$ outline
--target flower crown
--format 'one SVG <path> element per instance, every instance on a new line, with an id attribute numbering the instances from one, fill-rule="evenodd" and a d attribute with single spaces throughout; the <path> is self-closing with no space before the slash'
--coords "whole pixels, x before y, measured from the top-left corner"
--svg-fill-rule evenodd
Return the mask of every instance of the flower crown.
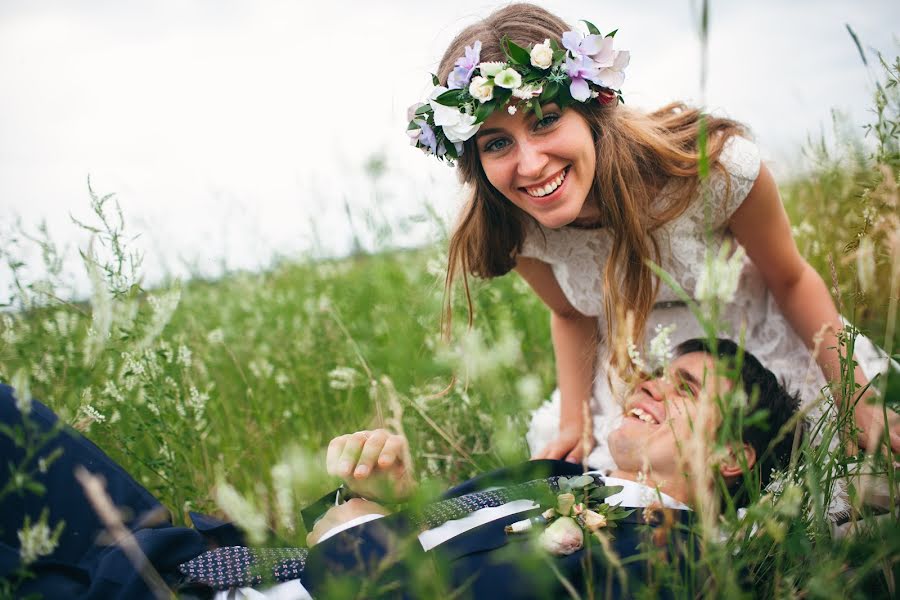
<path id="1" fill-rule="evenodd" d="M 539 119 L 543 118 L 540 105 L 555 102 L 563 109 L 574 101 L 587 102 L 594 98 L 605 105 L 616 99 L 624 103 L 619 89 L 624 81 L 624 70 L 630 60 L 630 52 L 613 50 L 613 39 L 617 30 L 604 35 L 590 22 L 584 21 L 588 29 L 588 35 L 578 31 L 568 31 L 562 34 L 562 49 L 557 41 L 548 39 L 527 49 L 518 46 L 505 35 L 500 41 L 507 62 L 480 62 L 481 41 L 466 47 L 464 56 L 457 59 L 445 87 L 432 75 L 434 87 L 426 103 L 417 103 L 409 108 L 407 133 L 413 145 L 451 164 L 463 153 L 463 142 L 474 136 L 482 124 L 496 109 L 505 105 L 510 114 L 515 114 L 519 108 L 533 110 Z"/>

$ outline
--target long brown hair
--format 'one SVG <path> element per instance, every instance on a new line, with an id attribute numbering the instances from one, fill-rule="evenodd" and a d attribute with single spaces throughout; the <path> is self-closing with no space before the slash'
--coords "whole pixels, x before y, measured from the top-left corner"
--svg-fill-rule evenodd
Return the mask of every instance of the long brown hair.
<path id="1" fill-rule="evenodd" d="M 605 302 L 608 340 L 620 332 L 643 341 L 643 331 L 657 293 L 658 281 L 647 264 L 649 260 L 659 263 L 659 248 L 653 232 L 682 213 L 690 204 L 698 190 L 700 153 L 698 146 L 701 123 L 705 122 L 709 168 L 724 171 L 717 160 L 728 137 L 745 133 L 743 126 L 732 120 L 705 115 L 698 109 L 674 102 L 648 114 L 616 103 L 575 102 L 570 109 L 578 111 L 590 125 L 597 155 L 595 179 L 586 202 L 594 202 L 600 212 L 602 225 L 611 232 L 612 249 L 604 271 Z M 466 144 L 457 165 L 461 180 L 473 188 L 450 238 L 445 286 L 444 331 L 449 335 L 452 307 L 450 297 L 455 279 L 461 275 L 464 283 L 470 325 L 473 313 L 467 275 L 490 279 L 507 273 L 514 267 L 523 242 L 526 219 L 532 218 L 503 197 L 489 182 L 481 166 L 477 147 L 472 137 Z M 524 48 L 549 38 L 560 40 L 563 32 L 573 29 L 559 18 L 532 4 L 512 4 L 463 30 L 449 45 L 439 65 L 438 79 L 445 84 L 457 58 L 478 39 L 482 42 L 480 61 L 506 61 L 499 41 L 505 35 Z M 616 331 L 616 307 L 627 307 L 633 314 L 633 332 Z M 654 202 L 664 185 L 672 186 L 664 201 Z"/>

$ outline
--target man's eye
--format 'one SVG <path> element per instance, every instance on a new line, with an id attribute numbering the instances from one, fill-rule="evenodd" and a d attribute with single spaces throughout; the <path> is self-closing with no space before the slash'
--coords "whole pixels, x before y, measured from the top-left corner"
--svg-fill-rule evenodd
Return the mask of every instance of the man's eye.
<path id="1" fill-rule="evenodd" d="M 536 130 L 541 129 L 548 127 L 553 124 L 559 119 L 559 115 L 554 113 L 550 113 L 543 116 L 543 118 L 536 123 L 535 128 Z"/>
<path id="2" fill-rule="evenodd" d="M 688 383 L 684 381 L 679 381 L 678 386 L 679 392 L 683 395 L 692 398 L 696 398 L 696 393 L 692 386 Z"/>
<path id="3" fill-rule="evenodd" d="M 508 140 L 504 138 L 497 138 L 485 144 L 483 152 L 496 152 L 506 148 L 509 144 Z"/>

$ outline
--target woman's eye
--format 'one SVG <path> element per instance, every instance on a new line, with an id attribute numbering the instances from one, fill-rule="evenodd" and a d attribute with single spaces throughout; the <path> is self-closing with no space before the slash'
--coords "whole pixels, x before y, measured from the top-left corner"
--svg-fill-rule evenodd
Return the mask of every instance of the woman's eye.
<path id="1" fill-rule="evenodd" d="M 542 129 L 547 127 L 553 124 L 559 119 L 559 115 L 554 113 L 550 113 L 543 116 L 535 125 L 535 129 Z"/>
<path id="2" fill-rule="evenodd" d="M 496 152 L 501 150 L 507 147 L 509 143 L 505 138 L 498 138 L 488 142 L 484 147 L 484 152 Z"/>

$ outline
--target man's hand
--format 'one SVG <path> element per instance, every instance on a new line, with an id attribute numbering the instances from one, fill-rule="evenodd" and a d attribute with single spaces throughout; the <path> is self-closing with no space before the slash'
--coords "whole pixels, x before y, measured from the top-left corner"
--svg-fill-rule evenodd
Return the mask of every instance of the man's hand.
<path id="1" fill-rule="evenodd" d="M 416 483 L 412 473 L 412 464 L 407 441 L 404 436 L 393 434 L 383 429 L 371 431 L 362 431 L 337 437 L 332 440 L 328 447 L 326 459 L 326 468 L 329 474 L 340 477 L 351 491 L 367 498 L 389 502 L 401 502 L 409 498 L 415 490 Z"/>
<path id="2" fill-rule="evenodd" d="M 564 460 L 575 463 L 580 463 L 593 447 L 595 442 L 592 434 L 589 439 L 589 447 L 586 449 L 582 443 L 583 429 L 581 425 L 576 425 L 561 427 L 560 432 L 558 437 L 532 456 L 532 460 L 541 459 L 551 459 Z"/>
<path id="3" fill-rule="evenodd" d="M 307 536 L 307 546 L 313 546 L 320 540 L 323 535 L 332 529 L 363 515 L 374 514 L 388 515 L 388 511 L 377 503 L 359 498 L 353 498 L 343 504 L 330 508 L 316 523 Z"/>

